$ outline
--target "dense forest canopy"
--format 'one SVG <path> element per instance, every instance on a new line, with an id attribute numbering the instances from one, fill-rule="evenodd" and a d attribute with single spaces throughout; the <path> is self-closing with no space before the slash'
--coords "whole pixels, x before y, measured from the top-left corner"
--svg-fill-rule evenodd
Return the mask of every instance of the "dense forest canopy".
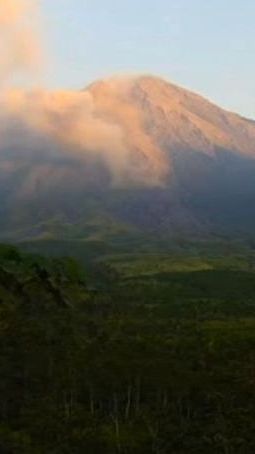
<path id="1" fill-rule="evenodd" d="M 157 262 L 134 260 L 99 262 L 90 275 L 72 259 L 48 258 L 21 252 L 14 247 L 0 246 L 0 451 L 4 454 L 73 454 L 154 453 L 158 454 L 209 453 L 253 453 L 255 448 L 254 426 L 255 388 L 254 376 L 255 344 L 255 332 L 254 273 L 249 261 L 242 258 L 225 259 L 217 260 L 207 270 L 203 261 L 202 270 L 196 270 L 197 260 L 189 258 L 181 264 L 173 260 Z M 130 278 L 134 272 L 137 279 Z"/>

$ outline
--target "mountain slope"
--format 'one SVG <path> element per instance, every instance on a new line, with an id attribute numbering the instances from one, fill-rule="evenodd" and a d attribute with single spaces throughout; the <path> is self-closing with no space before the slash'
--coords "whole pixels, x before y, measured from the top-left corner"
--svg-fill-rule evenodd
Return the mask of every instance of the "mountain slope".
<path id="1" fill-rule="evenodd" d="M 199 96 L 155 77 L 142 76 L 113 78 L 94 83 L 81 92 L 35 93 L 12 93 L 5 96 L 1 118 L 2 139 L 0 149 L 1 236 L 11 238 L 38 237 L 49 233 L 47 225 L 57 223 L 69 228 L 69 238 L 74 224 L 73 236 L 83 225 L 85 238 L 87 222 L 90 226 L 98 219 L 109 219 L 109 225 L 114 224 L 133 229 L 172 233 L 203 234 L 224 232 L 243 233 L 251 232 L 255 226 L 255 211 L 253 204 L 255 193 L 255 122 L 223 110 Z M 66 229 L 61 232 L 64 238 Z"/>

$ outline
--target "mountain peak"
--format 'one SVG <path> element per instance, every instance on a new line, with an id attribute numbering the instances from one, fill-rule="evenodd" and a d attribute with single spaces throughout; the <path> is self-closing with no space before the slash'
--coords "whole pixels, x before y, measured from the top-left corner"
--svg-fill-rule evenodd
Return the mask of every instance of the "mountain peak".
<path id="1" fill-rule="evenodd" d="M 118 92 L 123 95 L 131 92 L 136 89 L 140 88 L 149 93 L 152 93 L 154 90 L 163 91 L 167 88 L 179 93 L 188 91 L 158 76 L 147 74 L 140 74 L 132 75 L 124 74 L 122 75 L 118 75 L 98 80 L 99 81 L 94 82 L 87 87 L 88 90 L 94 92 L 106 90 Z"/>
<path id="2" fill-rule="evenodd" d="M 143 74 L 141 75 L 127 75 L 113 77 L 96 82 L 88 87 L 86 91 L 90 92 L 97 108 L 103 115 L 127 127 L 129 135 L 140 129 L 141 138 L 141 130 L 150 137 L 150 141 L 158 144 L 164 143 L 157 155 L 168 153 L 175 149 L 200 151 L 207 154 L 214 154 L 217 149 L 225 149 L 251 156 L 255 156 L 255 146 L 254 142 L 255 124 L 233 113 L 228 112 L 195 93 L 167 81 L 157 76 Z M 143 153 L 148 154 L 146 148 Z"/>

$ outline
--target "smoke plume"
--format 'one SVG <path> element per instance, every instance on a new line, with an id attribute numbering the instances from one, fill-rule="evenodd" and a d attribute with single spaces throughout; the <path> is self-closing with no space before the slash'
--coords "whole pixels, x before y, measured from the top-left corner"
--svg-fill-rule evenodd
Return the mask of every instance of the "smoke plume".
<path id="1" fill-rule="evenodd" d="M 39 12 L 37 0 L 0 0 L 0 166 L 0 170 L 13 168 L 16 162 L 29 161 L 30 164 L 47 160 L 49 166 L 58 159 L 73 159 L 86 167 L 86 162 L 93 160 L 108 170 L 113 184 L 117 185 L 134 183 L 147 184 L 158 184 L 161 177 L 162 168 L 157 174 L 157 157 L 155 162 L 149 160 L 147 155 L 152 156 L 157 155 L 157 151 L 146 134 L 142 133 L 139 114 L 127 104 L 123 105 L 105 98 L 104 93 L 99 97 L 103 104 L 99 105 L 94 92 L 89 90 L 83 92 L 61 91 L 51 92 L 46 89 L 34 90 L 28 92 L 12 89 L 17 77 L 33 74 L 40 69 L 43 58 L 39 29 Z M 140 163 L 134 159 L 134 151 L 137 146 L 142 150 Z M 111 115 L 111 108 L 117 115 Z M 103 111 L 110 110 L 106 116 Z M 55 165 L 54 172 L 59 172 Z M 152 174 L 156 174 L 155 182 Z M 39 170 L 35 168 L 35 175 Z"/>
<path id="2" fill-rule="evenodd" d="M 39 29 L 39 13 L 37 0 L 0 0 L 0 80 L 2 84 L 10 84 L 13 78 L 25 74 L 36 73 L 40 68 L 42 63 L 43 55 Z"/>

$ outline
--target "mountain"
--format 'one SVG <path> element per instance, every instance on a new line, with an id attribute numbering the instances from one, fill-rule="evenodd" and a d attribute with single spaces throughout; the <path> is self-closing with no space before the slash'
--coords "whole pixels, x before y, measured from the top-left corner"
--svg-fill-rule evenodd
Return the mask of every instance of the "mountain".
<path id="1" fill-rule="evenodd" d="M 80 92 L 60 92 L 8 93 L 2 97 L 0 161 L 0 195 L 2 200 L 0 229 L 2 238 L 22 238 L 61 235 L 61 237 L 93 237 L 101 228 L 123 234 L 127 232 L 147 232 L 190 235 L 231 234 L 237 235 L 252 234 L 255 224 L 254 198 L 255 194 L 255 122 L 221 109 L 198 95 L 156 77 L 142 76 L 138 77 L 116 77 L 96 82 Z"/>

